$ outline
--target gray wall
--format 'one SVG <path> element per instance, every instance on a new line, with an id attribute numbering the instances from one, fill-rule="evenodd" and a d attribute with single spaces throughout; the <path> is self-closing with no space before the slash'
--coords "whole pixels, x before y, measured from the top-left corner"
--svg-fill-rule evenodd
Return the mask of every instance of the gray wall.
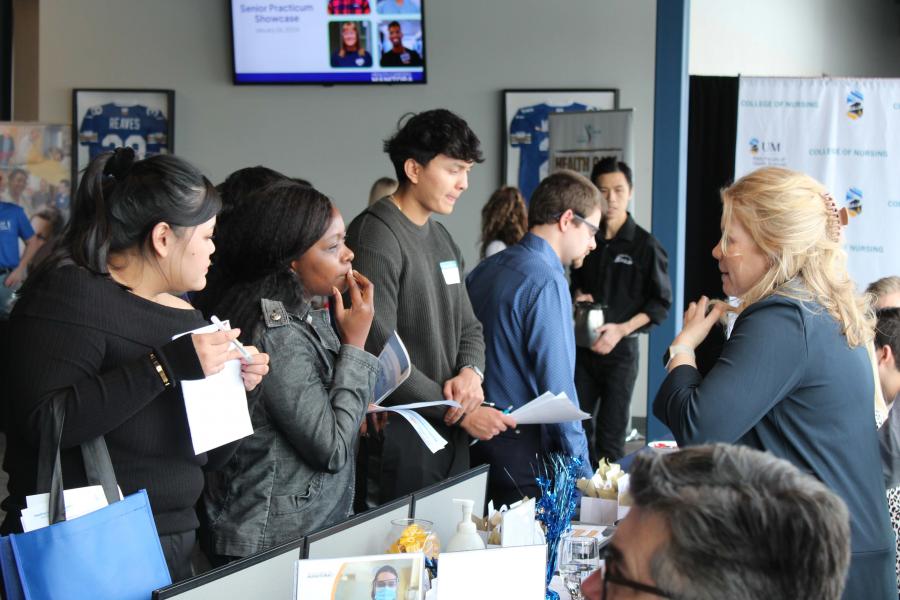
<path id="1" fill-rule="evenodd" d="M 508 88 L 619 87 L 621 107 L 635 108 L 635 218 L 647 228 L 650 219 L 655 0 L 425 0 L 430 84 L 420 87 L 233 87 L 230 82 L 230 46 L 226 0 L 30 0 L 40 4 L 39 45 L 39 120 L 69 122 L 72 87 L 159 87 L 176 89 L 176 144 L 178 153 L 200 165 L 215 182 L 241 166 L 263 164 L 310 180 L 331 196 L 349 219 L 364 205 L 371 181 L 392 171 L 379 146 L 402 113 L 444 106 L 463 115 L 483 141 L 487 161 L 473 172 L 469 189 L 452 216 L 444 219 L 472 265 L 476 257 L 480 207 L 501 179 L 501 89 Z M 697 74 L 900 76 L 900 18 L 894 0 L 691 0 L 690 73 Z M 632 413 L 645 415 L 646 381 L 646 340 L 642 340 L 642 361 Z M 16 105 L 22 119 L 36 116 Z"/>
<path id="2" fill-rule="evenodd" d="M 487 160 L 473 172 L 467 193 L 447 223 L 471 265 L 475 259 L 481 205 L 501 180 L 501 89 L 508 88 L 616 87 L 621 90 L 621 106 L 635 108 L 639 221 L 649 224 L 655 13 L 654 0 L 562 0 L 429 0 L 425 2 L 429 81 L 425 86 L 389 87 L 234 87 L 230 82 L 230 46 L 227 2 L 218 0 L 41 0 L 40 45 L 40 120 L 70 122 L 70 90 L 75 87 L 162 87 L 176 90 L 176 152 L 198 164 L 216 182 L 243 165 L 262 164 L 309 180 L 334 199 L 346 217 L 352 217 L 365 203 L 372 180 L 393 173 L 380 145 L 403 113 L 444 106 L 464 116 L 482 140 Z"/>
<path id="3" fill-rule="evenodd" d="M 236 87 L 231 84 L 229 22 L 226 0 L 40 0 L 40 120 L 69 123 L 72 87 L 169 88 L 176 90 L 175 151 L 200 166 L 215 183 L 239 167 L 261 164 L 308 179 L 334 199 L 348 221 L 366 204 L 369 187 L 377 177 L 394 174 L 381 146 L 402 113 L 443 106 L 461 114 L 482 140 L 486 161 L 472 172 L 469 189 L 452 215 L 443 219 L 465 254 L 469 268 L 476 262 L 481 207 L 500 182 L 502 174 L 502 88 L 619 88 L 620 106 L 635 109 L 635 158 L 636 198 L 633 210 L 637 221 L 649 229 L 650 218 L 655 16 L 656 0 L 426 0 L 426 35 L 429 84 L 422 86 L 390 87 Z M 634 415 L 646 413 L 646 357 L 635 390 Z"/>

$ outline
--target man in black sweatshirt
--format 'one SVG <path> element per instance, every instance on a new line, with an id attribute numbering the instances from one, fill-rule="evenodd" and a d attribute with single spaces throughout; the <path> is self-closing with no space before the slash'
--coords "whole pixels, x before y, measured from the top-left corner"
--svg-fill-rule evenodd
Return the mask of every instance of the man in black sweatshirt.
<path id="1" fill-rule="evenodd" d="M 408 349 L 413 367 L 409 378 L 383 403 L 387 405 L 446 399 L 459 401 L 461 408 L 431 407 L 419 411 L 448 443 L 446 447 L 432 454 L 404 418 L 392 418 L 386 429 L 380 472 L 369 476 L 379 481 L 379 501 L 385 502 L 460 473 L 469 467 L 469 445 L 471 437 L 486 440 L 515 424 L 512 418 L 483 405 L 484 344 L 481 326 L 474 315 L 462 275 L 464 266 L 461 252 L 445 228 L 430 218 L 433 213 L 449 214 L 468 185 L 468 173 L 474 164 L 483 160 L 478 139 L 462 118 L 442 108 L 413 115 L 385 145 L 400 182 L 397 192 L 376 202 L 353 220 L 347 231 L 347 243 L 356 255 L 354 267 L 373 281 L 375 292 L 375 318 L 365 348 L 376 356 L 395 329 Z"/>

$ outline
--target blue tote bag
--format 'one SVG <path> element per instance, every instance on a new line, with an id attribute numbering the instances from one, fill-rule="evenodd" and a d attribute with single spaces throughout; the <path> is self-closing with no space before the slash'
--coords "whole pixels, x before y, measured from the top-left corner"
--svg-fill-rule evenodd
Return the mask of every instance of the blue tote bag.
<path id="1" fill-rule="evenodd" d="M 153 590 L 171 584 L 171 582 L 145 489 L 119 500 L 113 468 L 103 436 L 81 445 L 88 483 L 103 486 L 109 506 L 72 520 L 66 520 L 59 449 L 65 410 L 60 402 L 54 402 L 51 408 L 52 417 L 48 432 L 42 435 L 38 471 L 38 486 L 50 486 L 49 516 L 50 526 L 25 533 L 0 537 L 0 563 L 8 600 L 80 600 L 86 598 L 101 600 L 148 600 Z"/>

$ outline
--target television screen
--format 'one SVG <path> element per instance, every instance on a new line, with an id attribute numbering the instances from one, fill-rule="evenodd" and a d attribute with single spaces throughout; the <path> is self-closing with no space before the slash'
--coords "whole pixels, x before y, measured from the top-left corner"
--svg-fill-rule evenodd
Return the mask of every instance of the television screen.
<path id="1" fill-rule="evenodd" d="M 318 84 L 353 83 L 424 83 L 426 79 L 424 37 L 423 0 L 244 0 L 231 0 L 231 13 L 234 79 L 235 84 L 286 84 L 295 83 Z"/>

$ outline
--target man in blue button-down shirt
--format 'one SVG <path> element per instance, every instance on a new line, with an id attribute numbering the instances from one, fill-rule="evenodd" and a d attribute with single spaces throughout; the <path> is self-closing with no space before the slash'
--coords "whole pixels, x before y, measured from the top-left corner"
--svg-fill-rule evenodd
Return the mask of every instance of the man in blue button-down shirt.
<path id="1" fill-rule="evenodd" d="M 559 171 L 545 178 L 534 191 L 529 206 L 529 231 L 519 243 L 483 261 L 467 278 L 466 283 L 475 314 L 483 325 L 486 348 L 485 398 L 499 409 L 515 409 L 547 391 L 557 394 L 564 391 L 577 407 L 578 399 L 574 384 L 575 348 L 572 306 L 564 267 L 581 260 L 596 246 L 595 238 L 601 216 L 600 193 L 588 179 L 572 171 Z M 535 497 L 538 492 L 534 475 L 538 472 L 542 456 L 556 449 L 583 459 L 582 476 L 591 476 L 586 438 L 581 423 L 575 421 L 561 424 L 524 426 L 504 432 L 487 442 L 480 442 L 472 447 L 472 464 L 487 463 L 491 465 L 489 495 L 496 505 L 521 499 L 523 495 Z"/>

